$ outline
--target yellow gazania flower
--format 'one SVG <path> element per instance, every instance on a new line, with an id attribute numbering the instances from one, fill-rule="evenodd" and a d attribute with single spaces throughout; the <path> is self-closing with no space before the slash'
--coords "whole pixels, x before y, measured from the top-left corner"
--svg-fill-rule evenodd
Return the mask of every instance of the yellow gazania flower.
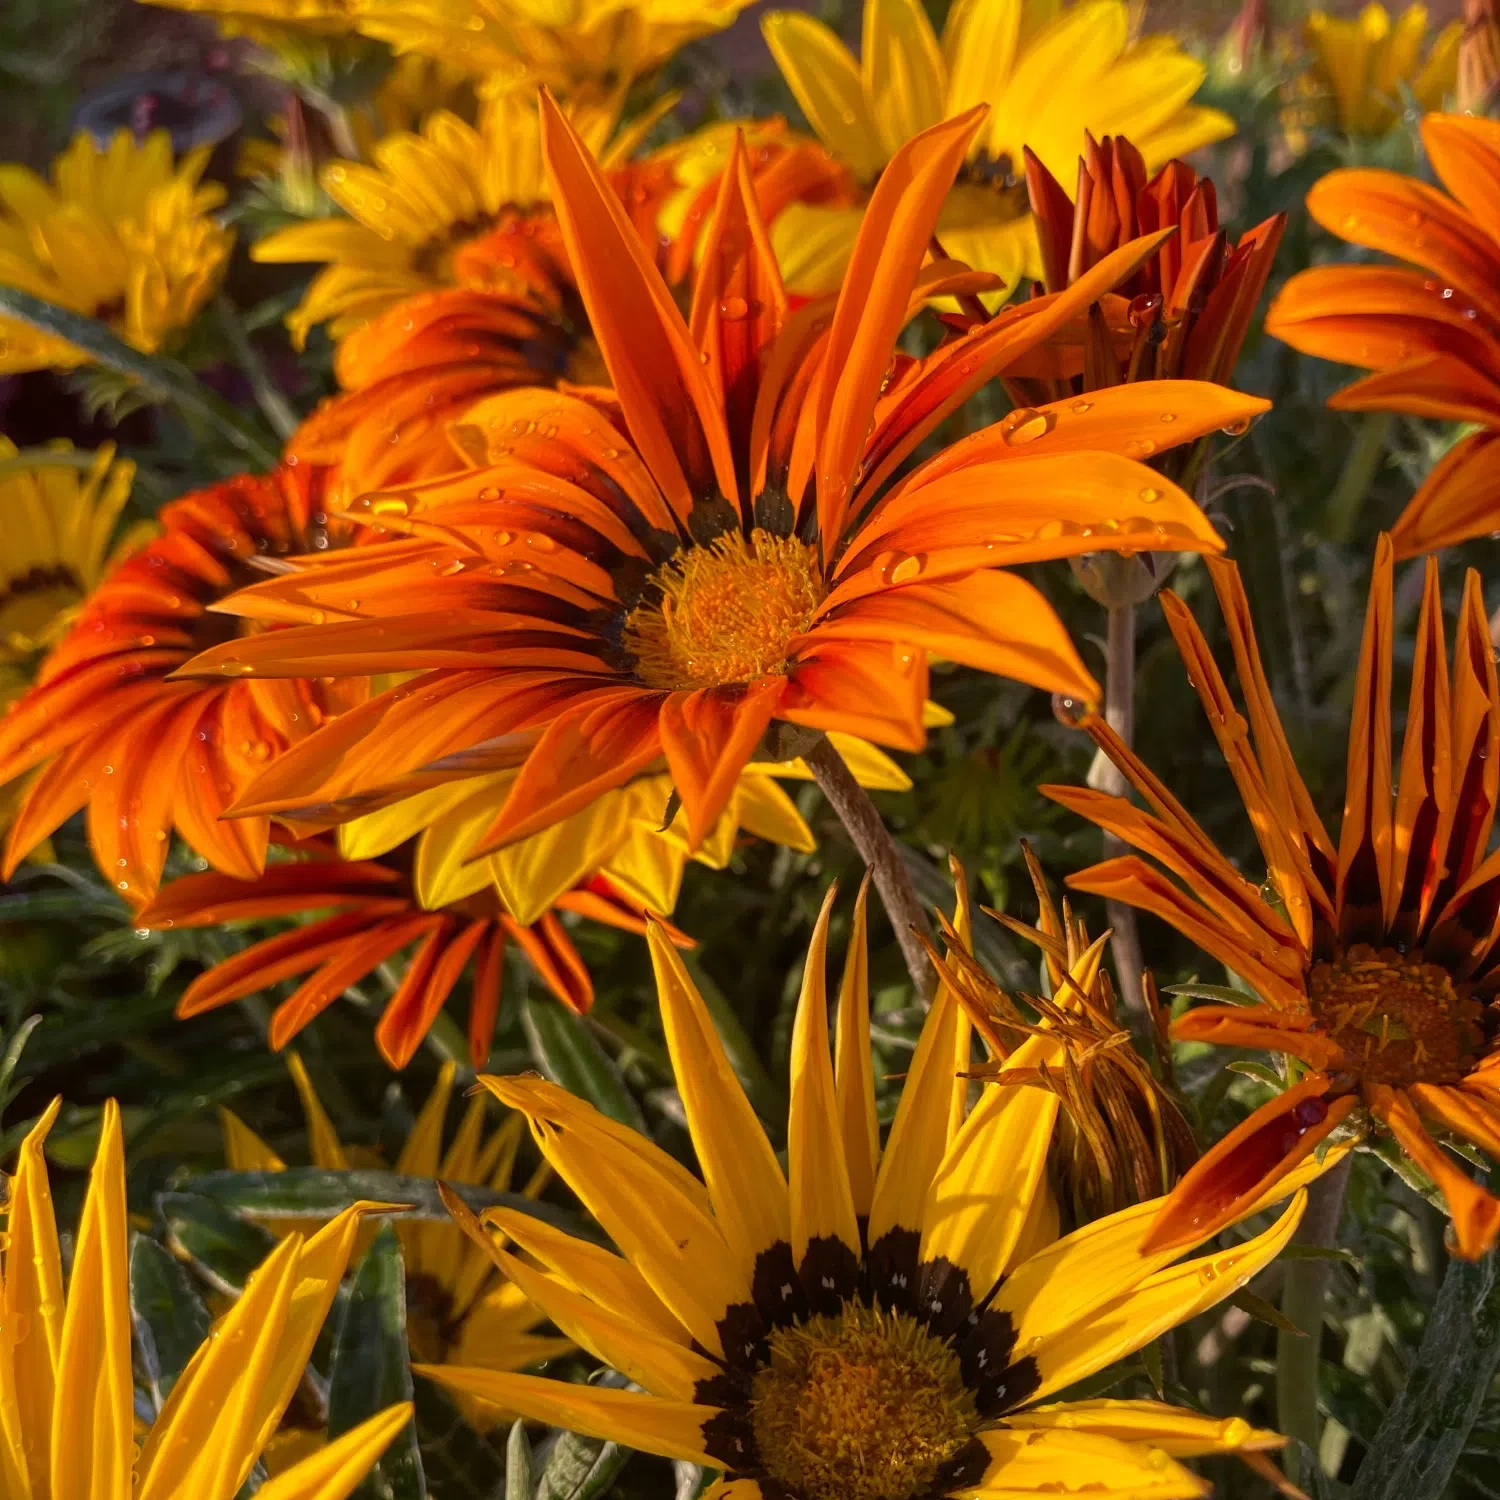
<path id="1" fill-rule="evenodd" d="M 132 1321 L 129 1294 L 129 1241 L 121 1116 L 114 1100 L 105 1105 L 101 1136 L 75 1243 L 67 1291 L 42 1146 L 61 1104 L 56 1100 L 24 1141 L 10 1193 L 0 1277 L 0 1495 L 19 1500 L 234 1500 L 296 1391 L 355 1244 L 363 1214 L 380 1205 L 356 1204 L 310 1239 L 296 1233 L 283 1241 L 248 1281 L 241 1296 L 188 1363 L 138 1445 L 134 1428 L 140 1405 L 132 1373 Z M 344 1500 L 412 1415 L 410 1405 L 393 1406 L 261 1487 L 260 1500 Z"/>
<path id="2" fill-rule="evenodd" d="M 395 131 L 374 142 L 370 164 L 338 159 L 323 167 L 318 177 L 322 188 L 347 215 L 313 220 L 275 231 L 252 247 L 253 260 L 277 263 L 326 262 L 286 322 L 299 348 L 314 325 L 328 321 L 332 338 L 340 339 L 407 296 L 458 283 L 455 256 L 462 246 L 492 228 L 507 211 L 522 214 L 548 203 L 550 197 L 542 161 L 539 118 L 535 95 L 508 91 L 484 102 L 476 127 L 446 109 L 428 115 L 417 132 Z M 642 121 L 617 134 L 624 93 L 617 91 L 608 97 L 592 96 L 566 106 L 570 120 L 608 166 L 624 160 L 643 137 Z M 652 113 L 644 118 L 644 130 L 656 120 Z"/>
<path id="3" fill-rule="evenodd" d="M 212 15 L 223 34 L 234 36 L 245 36 L 264 45 L 276 46 L 286 37 L 301 34 L 323 37 L 347 36 L 354 28 L 354 12 L 359 0 L 145 0 L 146 3 L 184 11 Z"/>
<path id="4" fill-rule="evenodd" d="M 948 254 L 1014 283 L 1023 275 L 1041 276 L 1023 180 L 1023 150 L 1030 149 L 1065 187 L 1075 179 L 1085 133 L 1126 135 L 1142 152 L 1149 172 L 1189 151 L 1234 133 L 1228 115 L 1189 103 L 1205 77 L 1205 67 L 1164 34 L 1133 40 L 1126 0 L 1081 0 L 1064 8 L 1037 0 L 955 0 L 939 42 L 919 0 L 865 0 L 861 57 L 858 61 L 827 26 L 798 11 L 773 11 L 762 22 L 767 42 L 807 118 L 828 149 L 864 182 L 872 184 L 900 146 L 915 134 L 983 102 L 990 112 L 969 148 L 967 165 L 949 196 L 936 232 Z M 835 290 L 860 220 L 858 210 L 794 206 L 780 215 L 772 231 L 778 254 L 812 235 L 822 241 L 823 257 L 804 271 L 795 291 Z"/>
<path id="5" fill-rule="evenodd" d="M 393 1220 L 402 1249 L 406 1283 L 408 1343 L 414 1358 L 437 1364 L 454 1363 L 501 1371 L 521 1370 L 574 1350 L 572 1340 L 535 1332 L 548 1318 L 515 1284 L 497 1275 L 487 1256 L 451 1224 L 413 1222 Z M 471 1098 L 456 1135 L 444 1151 L 443 1138 L 454 1085 L 455 1065 L 445 1062 L 435 1087 L 420 1112 L 392 1170 L 400 1174 L 509 1191 L 524 1123 L 522 1115 L 511 1114 L 498 1129 L 486 1130 L 487 1102 L 482 1095 Z M 374 1154 L 345 1148 L 319 1099 L 300 1057 L 292 1052 L 287 1059 L 306 1119 L 311 1164 L 337 1171 L 382 1164 Z M 232 1170 L 279 1172 L 286 1163 L 233 1112 L 220 1108 L 226 1160 Z M 493 1425 L 497 1412 L 479 1402 L 462 1402 L 466 1414 L 482 1429 Z M 544 1167 L 523 1190 L 534 1198 L 550 1175 Z"/>
<path id="6" fill-rule="evenodd" d="M 376 859 L 411 838 L 419 840 L 413 878 L 419 900 L 430 910 L 454 904 L 492 885 L 512 919 L 526 927 L 536 922 L 565 895 L 601 875 L 651 913 L 664 917 L 674 910 L 687 865 L 693 861 L 714 870 L 726 868 L 742 833 L 809 854 L 816 846 L 813 834 L 777 779 L 810 780 L 812 774 L 802 760 L 747 764 L 725 809 L 703 841 L 695 847 L 688 838 L 686 817 L 680 810 L 664 828 L 664 815 L 672 806 L 673 782 L 667 773 L 639 777 L 543 831 L 481 857 L 473 856 L 520 772 L 512 769 L 434 787 L 337 828 L 340 854 L 346 859 Z M 835 733 L 829 737 L 860 783 L 869 790 L 908 790 L 911 781 L 887 755 L 856 737 Z M 944 711 L 929 704 L 931 722 L 947 722 Z"/>
<path id="7" fill-rule="evenodd" d="M 1454 20 L 1433 39 L 1424 62 L 1420 54 L 1428 26 L 1428 9 L 1422 4 L 1410 4 L 1394 21 L 1383 5 L 1371 2 L 1357 16 L 1342 20 L 1317 9 L 1305 21 L 1304 37 L 1316 58 L 1309 72 L 1318 92 L 1329 101 L 1332 116 L 1343 133 L 1358 136 L 1382 136 L 1398 120 L 1404 107 L 1403 88 L 1409 91 L 1421 112 L 1437 109 L 1456 86 L 1459 46 L 1464 23 Z"/>
<path id="8" fill-rule="evenodd" d="M 211 216 L 224 197 L 222 186 L 200 183 L 209 148 L 195 150 L 174 164 L 167 131 L 155 131 L 139 142 L 122 129 L 104 149 L 82 131 L 53 163 L 50 182 L 16 163 L 0 165 L 0 283 L 108 323 L 121 338 L 142 352 L 156 352 L 171 333 L 189 323 L 215 289 L 233 244 L 233 235 Z M 75 367 L 88 358 L 72 344 L 12 320 L 0 319 L 0 373 Z"/>
<path id="9" fill-rule="evenodd" d="M 356 10 L 358 30 L 391 46 L 397 53 L 417 52 L 493 77 L 507 85 L 545 84 L 561 92 L 589 85 L 626 86 L 689 42 L 730 25 L 749 0 L 349 0 Z"/>
<path id="10" fill-rule="evenodd" d="M 1226 1251 L 1182 1264 L 1138 1251 L 1155 1202 L 1112 1215 L 1062 1238 L 1044 1172 L 1059 1101 L 1042 1088 L 987 1088 L 968 1110 L 968 1035 L 950 991 L 940 990 L 921 1034 L 884 1150 L 879 1146 L 861 899 L 856 912 L 831 1052 L 824 970 L 831 892 L 814 934 L 794 1027 L 786 1172 L 738 1082 L 702 998 L 661 932 L 652 941 L 663 1024 L 702 1182 L 650 1141 L 539 1078 L 482 1078 L 494 1095 L 528 1115 L 538 1147 L 618 1247 L 618 1256 L 516 1213 L 492 1209 L 484 1216 L 530 1258 L 505 1250 L 451 1197 L 449 1209 L 576 1342 L 644 1389 L 628 1392 L 448 1365 L 417 1368 L 426 1379 L 573 1430 L 725 1472 L 712 1500 L 893 1500 L 993 1493 L 1020 1497 L 1064 1489 L 1151 1500 L 1202 1495 L 1208 1487 L 1176 1460 L 1187 1455 L 1276 1445 L 1277 1436 L 1153 1402 L 1047 1402 L 1047 1398 L 1228 1296 L 1284 1247 L 1302 1211 L 1303 1192 L 1270 1230 Z M 1056 1039 L 1037 1035 L 1012 1055 L 1017 1067 L 1055 1056 Z"/>

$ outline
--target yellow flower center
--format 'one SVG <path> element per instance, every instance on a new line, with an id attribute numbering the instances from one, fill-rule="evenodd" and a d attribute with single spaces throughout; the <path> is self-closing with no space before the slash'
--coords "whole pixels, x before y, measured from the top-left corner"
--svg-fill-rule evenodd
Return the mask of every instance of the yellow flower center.
<path id="1" fill-rule="evenodd" d="M 1340 959 L 1314 964 L 1309 979 L 1309 1000 L 1322 1028 L 1339 1043 L 1364 1082 L 1402 1087 L 1418 1083 L 1454 1084 L 1469 1072 L 1483 1043 L 1482 1004 L 1456 988 L 1451 974 L 1444 967 L 1407 958 L 1391 949 L 1355 943 Z"/>
<path id="2" fill-rule="evenodd" d="M 757 527 L 747 540 L 737 532 L 724 534 L 709 545 L 686 547 L 655 571 L 644 600 L 629 613 L 624 626 L 624 646 L 634 656 L 637 675 L 648 687 L 678 690 L 751 682 L 768 674 L 784 672 L 790 641 L 806 630 L 825 592 L 812 549 L 794 538 L 779 537 Z"/>
<path id="3" fill-rule="evenodd" d="M 770 1334 L 768 1363 L 754 1376 L 749 1410 L 761 1461 L 768 1475 L 799 1500 L 908 1500 L 930 1487 L 944 1464 L 967 1444 L 979 1423 L 972 1392 L 965 1389 L 957 1353 L 908 1315 L 848 1302 L 837 1316 L 819 1316 Z"/>
<path id="4" fill-rule="evenodd" d="M 85 590 L 70 568 L 63 564 L 37 565 L 8 580 L 0 577 L 0 660 L 22 660 L 42 648 L 65 614 L 81 601 Z"/>

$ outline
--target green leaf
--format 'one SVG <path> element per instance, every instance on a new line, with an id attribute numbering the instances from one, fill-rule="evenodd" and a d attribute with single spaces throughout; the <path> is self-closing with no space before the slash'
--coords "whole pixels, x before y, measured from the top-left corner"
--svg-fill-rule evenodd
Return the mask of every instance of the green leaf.
<path id="1" fill-rule="evenodd" d="M 274 468 L 280 455 L 274 443 L 229 404 L 202 383 L 180 362 L 163 356 L 142 354 L 119 339 L 105 324 L 7 286 L 0 286 L 0 315 L 15 318 L 43 332 L 66 340 L 87 354 L 94 363 L 135 380 L 155 399 L 169 401 L 185 415 L 195 418 L 213 430 L 256 468 Z"/>
<path id="2" fill-rule="evenodd" d="M 609 1490 L 632 1455 L 633 1449 L 564 1431 L 554 1440 L 537 1484 L 536 1500 L 597 1500 Z M 589 1383 L 622 1390 L 629 1384 L 624 1376 L 612 1370 L 601 1372 Z"/>
<path id="3" fill-rule="evenodd" d="M 156 1241 L 139 1233 L 132 1236 L 129 1269 L 130 1300 L 139 1360 L 156 1409 L 160 1409 L 190 1359 L 208 1336 L 212 1319 L 184 1266 Z"/>
<path id="4" fill-rule="evenodd" d="M 236 1293 L 242 1289 L 250 1273 L 257 1268 L 275 1246 L 275 1238 L 261 1226 L 245 1220 L 212 1198 L 194 1193 L 164 1193 L 157 1198 L 157 1210 L 165 1226 L 171 1247 L 190 1258 L 210 1283 L 221 1292 Z"/>
<path id="5" fill-rule="evenodd" d="M 619 1071 L 581 1019 L 554 1000 L 525 997 L 521 1009 L 522 1024 L 538 1069 L 555 1083 L 595 1105 L 605 1115 L 644 1134 L 645 1119 Z"/>
<path id="6" fill-rule="evenodd" d="M 21 1086 L 11 1089 L 11 1080 L 18 1066 L 22 1053 L 31 1034 L 42 1022 L 41 1015 L 33 1015 L 28 1017 L 17 1026 L 6 1045 L 4 1053 L 0 1058 L 0 1115 Z"/>
<path id="7" fill-rule="evenodd" d="M 278 1172 L 216 1171 L 193 1177 L 185 1184 L 192 1192 L 224 1208 L 270 1221 L 282 1219 L 331 1218 L 359 1200 L 404 1205 L 403 1219 L 446 1223 L 451 1222 L 434 1180 L 378 1170 L 341 1171 L 316 1167 L 297 1167 Z M 579 1232 L 579 1220 L 573 1213 L 523 1196 L 466 1183 L 450 1184 L 475 1213 L 496 1204 L 532 1215 L 573 1233 Z"/>
<path id="8" fill-rule="evenodd" d="M 1269 1301 L 1242 1289 L 1231 1295 L 1228 1301 L 1252 1317 L 1273 1327 L 1298 1337 L 1305 1337 L 1305 1332 L 1289 1319 Z"/>
<path id="9" fill-rule="evenodd" d="M 334 1342 L 328 1384 L 328 1433 L 332 1440 L 395 1404 L 412 1400 L 413 1388 L 406 1333 L 406 1286 L 400 1243 L 392 1224 L 383 1224 L 356 1272 L 346 1309 Z M 353 1493 L 355 1500 L 426 1500 L 427 1493 L 415 1422 L 409 1422 Z"/>
<path id="10" fill-rule="evenodd" d="M 1273 1068 L 1258 1062 L 1247 1060 L 1237 1060 L 1225 1064 L 1228 1070 L 1251 1078 L 1271 1088 L 1278 1093 L 1286 1092 L 1287 1082 Z"/>
<path id="11" fill-rule="evenodd" d="M 1420 1349 L 1363 1460 L 1352 1489 L 1352 1500 L 1444 1500 L 1455 1468 L 1464 1451 L 1490 1385 L 1500 1367 L 1500 1256 L 1492 1252 L 1476 1263 L 1452 1258 L 1430 1315 Z"/>
<path id="12" fill-rule="evenodd" d="M 1319 1260 L 1342 1261 L 1357 1269 L 1361 1267 L 1363 1263 L 1360 1257 L 1351 1251 L 1338 1247 L 1294 1243 L 1286 1247 L 1277 1258 L 1284 1261 L 1297 1260 Z"/>
<path id="13" fill-rule="evenodd" d="M 1250 1006 L 1260 1003 L 1259 998 L 1254 994 L 1238 987 L 1193 982 L 1180 985 L 1163 987 L 1163 993 L 1190 998 L 1205 999 L 1240 1006 Z"/>
<path id="14" fill-rule="evenodd" d="M 507 1443 L 505 1492 L 504 1500 L 533 1500 L 533 1464 L 530 1443 L 525 1431 L 524 1421 L 519 1419 L 512 1424 Z"/>

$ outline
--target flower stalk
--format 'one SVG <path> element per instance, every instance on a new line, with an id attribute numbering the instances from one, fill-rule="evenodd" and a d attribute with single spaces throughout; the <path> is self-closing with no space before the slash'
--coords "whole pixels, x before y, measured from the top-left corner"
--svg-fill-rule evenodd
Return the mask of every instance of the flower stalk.
<path id="1" fill-rule="evenodd" d="M 805 757 L 814 777 L 870 871 L 896 935 L 917 993 L 927 998 L 935 988 L 936 976 L 922 940 L 932 938 L 932 929 L 895 840 L 870 798 L 825 736 Z"/>

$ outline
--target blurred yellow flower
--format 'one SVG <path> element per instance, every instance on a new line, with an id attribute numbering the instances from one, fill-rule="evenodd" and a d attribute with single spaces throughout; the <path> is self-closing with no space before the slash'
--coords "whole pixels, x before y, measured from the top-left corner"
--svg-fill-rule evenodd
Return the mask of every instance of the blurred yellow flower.
<path id="1" fill-rule="evenodd" d="M 344 213 L 279 229 L 253 246 L 252 257 L 260 262 L 325 262 L 287 323 L 300 347 L 314 325 L 328 321 L 332 338 L 341 339 L 404 297 L 458 283 L 455 258 L 464 245 L 491 230 L 504 215 L 522 213 L 548 203 L 535 94 L 506 92 L 484 102 L 476 127 L 443 108 L 427 116 L 418 132 L 394 131 L 373 143 L 371 164 L 339 159 L 323 167 L 318 180 Z M 571 121 L 607 165 L 628 157 L 657 115 L 617 133 L 624 93 L 580 98 L 567 107 Z"/>
<path id="2" fill-rule="evenodd" d="M 1393 19 L 1382 4 L 1370 3 L 1356 16 L 1343 20 L 1318 9 L 1308 16 L 1304 29 L 1305 39 L 1315 58 L 1308 74 L 1326 101 L 1327 112 L 1345 134 L 1360 136 L 1381 136 L 1398 120 L 1404 107 L 1403 90 L 1408 91 L 1421 112 L 1437 109 L 1456 86 L 1462 22 L 1454 20 L 1433 38 L 1424 61 L 1420 53 L 1429 28 L 1427 6 L 1413 3 Z"/>
<path id="3" fill-rule="evenodd" d="M 1065 186 L 1074 182 L 1086 132 L 1129 136 L 1153 172 L 1170 159 L 1234 133 L 1228 115 L 1190 104 L 1205 76 L 1205 67 L 1166 35 L 1134 38 L 1126 0 L 1086 0 L 1064 7 L 1041 0 L 955 0 L 939 40 L 919 0 L 866 0 L 860 59 L 854 57 L 829 27 L 799 11 L 772 11 L 763 22 L 767 42 L 808 120 L 830 151 L 865 184 L 872 184 L 901 145 L 917 133 L 983 102 L 991 111 L 969 147 L 968 160 L 946 203 L 936 232 L 948 254 L 1014 283 L 1022 276 L 1041 274 L 1025 192 L 1023 149 L 1029 149 Z M 816 238 L 819 256 L 799 256 L 799 275 L 787 279 L 798 292 L 836 289 L 860 219 L 860 209 L 791 205 L 771 227 L 778 256 Z"/>
<path id="4" fill-rule="evenodd" d="M 24 1141 L 9 1195 L 0 1276 L 0 1494 L 12 1500 L 86 1496 L 111 1500 L 234 1500 L 297 1390 L 350 1256 L 365 1212 L 382 1205 L 356 1204 L 311 1238 L 292 1234 L 265 1260 L 166 1393 L 153 1387 L 137 1395 L 132 1367 L 131 1265 L 121 1113 L 112 1099 L 104 1107 L 100 1141 L 74 1245 L 67 1290 L 42 1145 L 60 1109 L 56 1100 Z M 260 1488 L 260 1500 L 344 1500 L 410 1418 L 411 1406 L 398 1404 L 366 1422 Z M 135 1427 L 143 1402 L 153 1418 L 139 1443 Z"/>
<path id="5" fill-rule="evenodd" d="M 200 183 L 209 149 L 198 148 L 174 164 L 168 132 L 157 130 L 138 142 L 122 129 L 104 149 L 82 131 L 53 163 L 50 183 L 20 164 L 0 164 L 0 283 L 108 323 L 121 338 L 142 352 L 156 352 L 171 333 L 189 323 L 216 287 L 233 243 L 233 234 L 211 216 L 226 196 L 220 185 Z M 87 356 L 73 345 L 13 320 L 0 319 L 0 374 L 43 368 L 70 368 L 86 362 Z"/>
<path id="6" fill-rule="evenodd" d="M 535 1331 L 548 1317 L 516 1285 L 497 1274 L 488 1257 L 451 1222 L 428 1223 L 399 1218 L 394 1221 L 405 1269 L 408 1339 L 413 1357 L 429 1363 L 459 1363 L 500 1371 L 520 1371 L 572 1351 L 572 1340 Z M 518 1147 L 525 1132 L 524 1115 L 512 1114 L 496 1129 L 487 1129 L 488 1102 L 482 1094 L 470 1097 L 459 1129 L 445 1151 L 443 1142 L 456 1069 L 448 1062 L 416 1120 L 392 1169 L 399 1174 L 510 1191 Z M 287 1060 L 305 1113 L 311 1164 L 336 1171 L 383 1164 L 375 1154 L 344 1147 L 299 1057 L 291 1052 Z M 231 1170 L 280 1172 L 286 1165 L 270 1146 L 228 1109 L 220 1109 L 226 1159 Z M 471 1400 L 460 1402 L 467 1416 L 480 1428 L 493 1426 L 498 1410 Z M 523 1189 L 527 1197 L 536 1197 L 550 1174 L 544 1164 Z"/>
<path id="7" fill-rule="evenodd" d="M 417 52 L 492 78 L 503 85 L 543 83 L 562 91 L 592 84 L 611 88 L 629 83 L 691 41 L 730 25 L 748 0 L 348 0 L 357 12 L 356 26 L 363 34 L 385 42 L 399 53 Z"/>

